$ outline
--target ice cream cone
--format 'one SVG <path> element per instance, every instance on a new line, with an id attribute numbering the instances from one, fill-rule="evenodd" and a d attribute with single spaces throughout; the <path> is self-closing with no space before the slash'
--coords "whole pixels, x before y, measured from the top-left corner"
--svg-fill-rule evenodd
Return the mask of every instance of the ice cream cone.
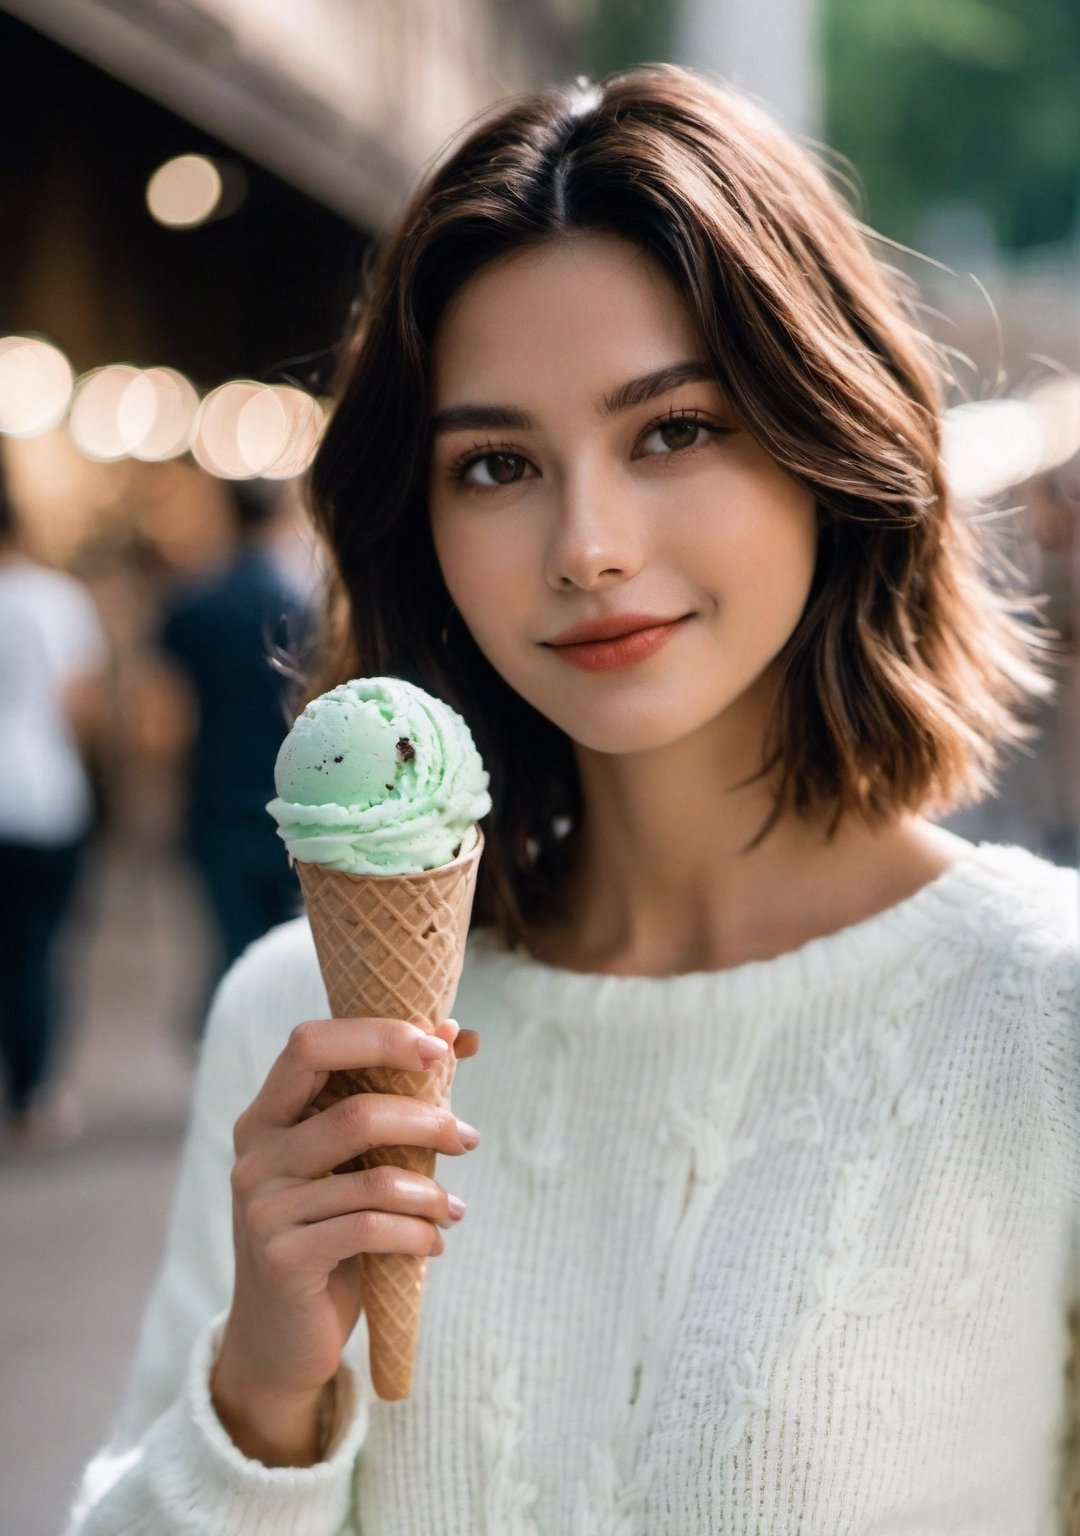
<path id="1" fill-rule="evenodd" d="M 313 863 L 295 860 L 333 1017 L 396 1017 L 433 1026 L 447 1017 L 458 986 L 483 840 L 478 828 L 476 845 L 451 863 L 422 873 L 398 875 L 350 875 Z M 364 1254 L 361 1266 L 361 1295 L 369 1333 L 370 1367 L 375 1390 L 383 1400 L 399 1400 L 409 1395 L 418 1336 L 425 1259 L 413 1255 Z M 450 1089 L 456 1059 L 451 1051 L 445 1062 L 421 1073 L 384 1068 L 332 1074 L 315 1103 L 319 1110 L 357 1092 L 399 1093 L 441 1105 Z M 376 1147 L 335 1171 L 369 1169 L 386 1163 L 433 1176 L 436 1153 L 427 1148 Z"/>

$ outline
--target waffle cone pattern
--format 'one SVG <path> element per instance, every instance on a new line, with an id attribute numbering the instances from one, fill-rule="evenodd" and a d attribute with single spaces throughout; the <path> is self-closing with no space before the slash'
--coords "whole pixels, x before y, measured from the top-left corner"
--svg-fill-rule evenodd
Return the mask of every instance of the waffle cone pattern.
<path id="1" fill-rule="evenodd" d="M 333 1017 L 395 1017 L 432 1026 L 448 1016 L 460 978 L 483 839 L 480 833 L 475 847 L 451 864 L 412 876 L 355 876 L 298 860 L 295 864 Z M 364 1254 L 361 1263 L 361 1296 L 368 1327 L 372 1381 L 379 1397 L 392 1402 L 409 1396 L 418 1337 L 426 1259 L 406 1254 Z M 449 1092 L 456 1064 L 453 1052 L 429 1071 L 408 1072 L 386 1068 L 332 1074 L 315 1103 L 320 1110 L 359 1092 L 398 1093 L 441 1105 Z M 364 1170 L 387 1164 L 433 1176 L 436 1155 L 430 1148 L 377 1146 L 334 1171 Z"/>

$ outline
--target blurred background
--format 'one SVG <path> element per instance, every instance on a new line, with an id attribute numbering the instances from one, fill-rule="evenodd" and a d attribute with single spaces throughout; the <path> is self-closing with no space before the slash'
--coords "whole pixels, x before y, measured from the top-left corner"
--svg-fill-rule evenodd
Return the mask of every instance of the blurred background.
<path id="1" fill-rule="evenodd" d="M 34 1038 L 12 1046 L 19 1086 L 0 1163 L 0 1336 L 5 1386 L 0 1412 L 0 1536 L 52 1536 L 118 1402 L 147 1289 L 157 1265 L 206 998 L 224 963 L 297 901 L 262 803 L 319 604 L 320 575 L 298 488 L 323 422 L 330 361 L 369 249 L 431 158 L 468 117 L 522 87 L 659 59 L 691 63 L 752 91 L 791 129 L 829 145 L 864 219 L 891 241 L 882 254 L 920 283 L 928 328 L 954 351 L 958 384 L 946 427 L 950 468 L 961 492 L 996 494 L 981 515 L 1062 636 L 1059 696 L 1033 718 L 1042 734 L 1010 767 L 994 800 L 951 820 L 967 836 L 1022 843 L 1063 863 L 1075 859 L 1080 803 L 1076 614 L 1080 549 L 1080 7 L 1068 0 L 444 0 L 0 0 L 0 467 L 0 724 L 4 737 L 0 824 L 4 989 L 55 1026 L 48 1060 Z M 220 796 L 222 754 L 247 763 Z"/>

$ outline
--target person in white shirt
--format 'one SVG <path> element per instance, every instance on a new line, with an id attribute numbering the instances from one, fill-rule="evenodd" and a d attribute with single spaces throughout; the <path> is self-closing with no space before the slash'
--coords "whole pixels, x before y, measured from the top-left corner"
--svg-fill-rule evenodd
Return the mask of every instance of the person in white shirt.
<path id="1" fill-rule="evenodd" d="M 814 160 L 740 95 L 666 65 L 520 98 L 473 127 L 426 178 L 386 244 L 343 358 L 337 401 L 311 477 L 316 516 L 336 561 L 340 644 L 321 684 L 359 672 L 411 677 L 463 711 L 491 773 L 494 804 L 457 1012 L 430 1036 L 399 1020 L 329 1019 L 306 920 L 285 924 L 251 947 L 224 980 L 210 1017 L 168 1243 L 120 1423 L 88 1471 L 71 1519 L 72 1536 L 646 1536 L 872 1536 L 1048 1536 L 1065 1516 L 1068 1329 L 1080 1184 L 1078 876 L 1017 848 L 968 844 L 934 818 L 989 791 L 1001 749 L 1023 738 L 1023 701 L 1045 690 L 1039 624 L 1022 622 L 982 576 L 975 529 L 951 502 L 938 451 L 946 365 Z M 413 1394 L 398 1404 L 374 1397 L 356 1285 L 357 1256 L 376 1250 L 441 1255 L 429 1269 Z M 327 1071 L 382 1062 L 414 1068 L 449 1048 L 461 1055 L 451 1110 L 370 1094 L 311 1112 Z M 412 1143 L 447 1154 L 447 1185 L 391 1168 L 327 1175 L 365 1148 Z"/>
<path id="2" fill-rule="evenodd" d="M 29 1148 L 72 1127 L 71 1107 L 60 1111 L 50 1094 L 57 1028 L 63 1006 L 56 974 L 56 942 L 72 897 L 80 859 L 93 818 L 93 797 L 79 742 L 100 711 L 100 689 L 108 652 L 103 629 L 91 596 L 75 578 L 34 561 L 21 550 L 14 511 L 0 466 L 0 803 L 0 1053 L 4 1075 L 7 1136 L 18 1147 Z"/>

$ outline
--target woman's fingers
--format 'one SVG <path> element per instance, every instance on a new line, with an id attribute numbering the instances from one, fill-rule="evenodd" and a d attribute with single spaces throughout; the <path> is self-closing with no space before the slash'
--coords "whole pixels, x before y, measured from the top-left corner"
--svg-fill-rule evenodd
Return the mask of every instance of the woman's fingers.
<path id="1" fill-rule="evenodd" d="M 360 1210 L 309 1225 L 288 1227 L 279 1231 L 265 1244 L 264 1261 L 271 1274 L 280 1274 L 282 1284 L 290 1287 L 304 1283 L 304 1275 L 327 1275 L 338 1263 L 362 1253 L 401 1253 L 424 1257 L 440 1255 L 446 1247 L 440 1230 L 426 1219 L 374 1210 Z"/>
<path id="2" fill-rule="evenodd" d="M 445 1039 L 452 1047 L 457 1058 L 462 1060 L 476 1055 L 480 1047 L 480 1036 L 478 1032 L 461 1028 L 455 1020 L 449 1019 L 437 1025 L 434 1032 L 438 1036 Z"/>
<path id="3" fill-rule="evenodd" d="M 460 1030 L 454 1043 L 455 1056 L 460 1060 L 464 1060 L 476 1055 L 480 1047 L 480 1037 L 478 1032 L 470 1030 Z"/>
<path id="4" fill-rule="evenodd" d="M 367 1210 L 426 1219 L 443 1227 L 454 1226 L 464 1213 L 464 1205 L 435 1181 L 413 1171 L 387 1165 L 363 1171 L 349 1172 L 277 1189 L 250 1202 L 245 1217 L 252 1235 L 268 1237 L 285 1226 L 310 1224 Z"/>
<path id="5" fill-rule="evenodd" d="M 258 1177 L 314 1179 L 376 1146 L 419 1146 L 449 1155 L 459 1155 L 477 1145 L 478 1134 L 442 1107 L 397 1094 L 359 1093 L 346 1098 L 262 1143 L 258 1155 Z M 237 1165 L 242 1177 L 244 1160 L 242 1155 Z"/>
<path id="6" fill-rule="evenodd" d="M 274 1062 L 256 1098 L 237 1124 L 238 1151 L 247 1131 L 292 1124 L 303 1114 L 325 1082 L 328 1074 L 336 1070 L 357 1070 L 382 1066 L 414 1071 L 430 1068 L 436 1060 L 444 1059 L 457 1033 L 457 1026 L 448 1020 L 437 1036 L 405 1021 L 380 1018 L 309 1020 L 292 1029 L 288 1042 Z M 452 1039 L 444 1038 L 452 1024 Z"/>

